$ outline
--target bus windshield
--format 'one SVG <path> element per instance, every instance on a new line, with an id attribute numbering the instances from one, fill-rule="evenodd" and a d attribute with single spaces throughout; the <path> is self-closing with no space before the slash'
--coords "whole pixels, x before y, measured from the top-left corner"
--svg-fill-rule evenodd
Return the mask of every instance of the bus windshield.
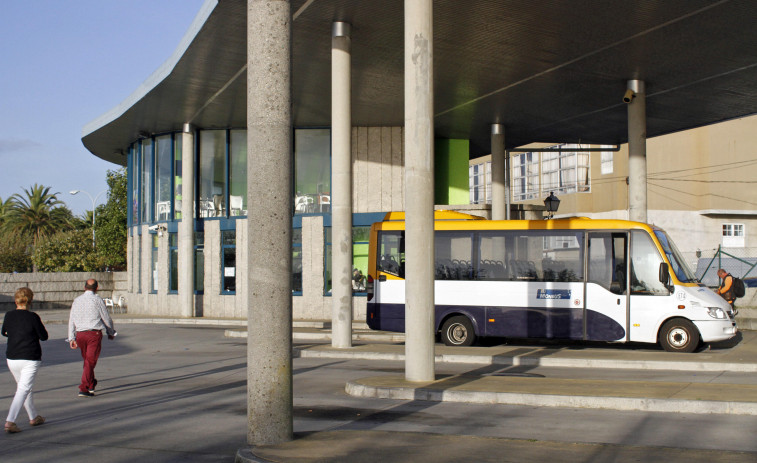
<path id="1" fill-rule="evenodd" d="M 694 283 L 698 281 L 672 240 L 668 236 L 663 230 L 655 230 L 654 232 L 658 239 L 676 275 L 679 280 L 684 283 Z"/>

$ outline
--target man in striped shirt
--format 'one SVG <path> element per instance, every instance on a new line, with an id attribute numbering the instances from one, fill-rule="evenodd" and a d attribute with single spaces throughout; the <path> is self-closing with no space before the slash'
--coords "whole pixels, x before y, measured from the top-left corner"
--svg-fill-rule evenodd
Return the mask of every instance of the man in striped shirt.
<path id="1" fill-rule="evenodd" d="M 83 372 L 78 395 L 82 397 L 93 397 L 97 381 L 94 374 L 94 370 L 100 354 L 102 339 L 102 330 L 104 329 L 109 339 L 113 340 L 116 334 L 112 319 L 107 311 L 104 301 L 97 294 L 98 282 L 94 279 L 88 279 L 85 285 L 85 293 L 74 300 L 71 309 L 68 328 L 68 339 L 71 349 L 79 348 L 84 362 Z"/>

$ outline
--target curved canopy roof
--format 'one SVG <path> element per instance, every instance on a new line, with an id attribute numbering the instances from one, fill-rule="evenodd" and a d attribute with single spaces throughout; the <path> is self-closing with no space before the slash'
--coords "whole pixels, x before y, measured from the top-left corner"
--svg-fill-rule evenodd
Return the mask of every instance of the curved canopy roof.
<path id="1" fill-rule="evenodd" d="M 500 123 L 506 126 L 506 146 L 511 148 L 533 142 L 625 143 L 627 138 L 627 111 L 622 99 L 628 79 L 642 79 L 647 85 L 647 135 L 651 137 L 757 113 L 757 10 L 751 0 L 610 0 L 602 2 L 583 0 L 435 0 L 434 5 L 434 87 L 435 129 L 437 137 L 471 139 L 471 156 L 489 153 L 490 123 Z M 186 121 L 202 128 L 246 127 L 246 0 L 207 0 L 176 52 L 125 101 L 83 129 L 83 144 L 98 157 L 125 165 L 124 150 L 142 134 L 179 130 Z M 352 25 L 352 121 L 355 126 L 397 126 L 403 124 L 403 0 L 292 0 L 293 68 L 293 122 L 296 127 L 330 126 L 330 86 L 331 22 L 344 20 Z"/>

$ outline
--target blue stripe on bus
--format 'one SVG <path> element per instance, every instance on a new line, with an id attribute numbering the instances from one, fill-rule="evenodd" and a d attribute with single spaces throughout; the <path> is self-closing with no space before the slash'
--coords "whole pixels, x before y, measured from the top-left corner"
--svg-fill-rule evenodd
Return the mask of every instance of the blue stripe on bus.
<path id="1" fill-rule="evenodd" d="M 477 336 L 529 338 L 583 339 L 583 309 L 554 308 L 502 307 L 470 306 L 436 306 L 435 321 L 437 330 L 441 329 L 441 323 L 449 314 L 464 314 L 471 319 Z M 385 304 L 367 303 L 367 323 L 371 329 L 398 332 L 405 332 L 404 304 Z M 608 316 L 591 310 L 586 310 L 586 340 L 613 341 L 624 339 L 626 333 L 624 327 Z M 493 318 L 495 322 L 487 322 Z"/>

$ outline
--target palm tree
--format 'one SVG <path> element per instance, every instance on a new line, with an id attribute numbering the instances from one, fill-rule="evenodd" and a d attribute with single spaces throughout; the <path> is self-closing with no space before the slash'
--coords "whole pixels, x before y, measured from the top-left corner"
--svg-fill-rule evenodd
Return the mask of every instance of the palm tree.
<path id="1" fill-rule="evenodd" d="M 30 236 L 35 246 L 41 238 L 48 237 L 62 230 L 67 230 L 71 228 L 70 222 L 72 217 L 71 211 L 57 197 L 58 193 L 50 193 L 50 187 L 35 184 L 29 189 L 24 189 L 24 196 L 18 193 L 11 196 L 8 201 L 11 201 L 10 210 L 5 213 L 3 228 L 16 234 Z"/>
<path id="2" fill-rule="evenodd" d="M 0 196 L 0 226 L 1 228 L 10 210 L 11 206 L 13 203 L 13 198 L 11 197 L 7 198 L 4 202 Z"/>

